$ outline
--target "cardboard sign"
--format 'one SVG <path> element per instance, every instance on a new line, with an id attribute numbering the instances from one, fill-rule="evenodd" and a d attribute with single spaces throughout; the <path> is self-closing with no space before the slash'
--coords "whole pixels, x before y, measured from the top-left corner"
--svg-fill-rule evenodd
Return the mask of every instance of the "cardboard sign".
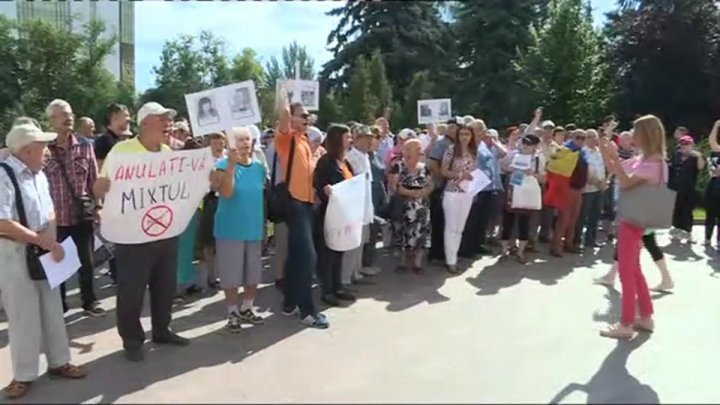
<path id="1" fill-rule="evenodd" d="M 450 119 L 452 111 L 451 106 L 451 99 L 430 99 L 426 100 L 417 100 L 417 106 L 418 124 L 428 124 L 445 122 Z"/>
<path id="2" fill-rule="evenodd" d="M 110 154 L 107 173 L 111 183 L 110 190 L 106 196 L 101 218 L 101 235 L 108 241 L 121 244 L 138 244 L 171 238 L 177 236 L 185 230 L 204 196 L 209 190 L 209 176 L 214 167 L 214 159 L 209 148 L 192 150 L 154 153 L 124 154 L 114 157 Z"/>
<path id="3" fill-rule="evenodd" d="M 279 94 L 280 88 L 284 88 L 288 94 L 289 103 L 300 102 L 310 111 L 315 111 L 319 110 L 319 81 L 299 80 L 276 80 L 276 94 Z"/>
<path id="4" fill-rule="evenodd" d="M 246 81 L 185 95 L 185 99 L 192 130 L 194 136 L 198 136 L 225 131 L 238 126 L 244 126 L 261 122 L 261 115 L 256 94 L 255 86 L 253 81 Z"/>

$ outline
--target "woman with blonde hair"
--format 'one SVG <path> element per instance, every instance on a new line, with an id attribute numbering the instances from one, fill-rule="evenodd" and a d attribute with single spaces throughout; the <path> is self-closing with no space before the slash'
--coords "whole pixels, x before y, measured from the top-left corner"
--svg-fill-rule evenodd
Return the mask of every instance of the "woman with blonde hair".
<path id="1" fill-rule="evenodd" d="M 467 193 L 460 183 L 467 183 L 473 179 L 471 174 L 477 167 L 476 159 L 478 149 L 474 132 L 471 127 L 463 125 L 458 128 L 457 137 L 445 152 L 441 165 L 441 174 L 447 181 L 443 195 L 443 209 L 445 214 L 444 235 L 444 243 L 447 271 L 452 274 L 458 274 L 457 265 L 458 250 L 461 242 L 463 232 L 473 202 L 474 194 Z"/>
<path id="2" fill-rule="evenodd" d="M 619 218 L 618 225 L 618 270 L 622 287 L 622 313 L 620 323 L 612 325 L 599 333 L 604 337 L 620 339 L 631 339 L 634 335 L 634 330 L 652 332 L 654 328 L 653 307 L 649 289 L 640 265 L 640 253 L 642 245 L 642 239 L 647 229 Z M 667 166 L 664 159 L 666 146 L 665 141 L 665 131 L 662 123 L 656 116 L 646 115 L 634 121 L 633 142 L 640 151 L 638 156 L 621 163 L 617 151 L 606 137 L 602 139 L 601 150 L 608 171 L 616 175 L 620 190 L 619 199 L 623 199 L 623 192 L 645 184 L 664 184 L 667 179 Z M 639 308 L 640 319 L 636 322 L 635 315 L 636 301 Z"/>
<path id="3" fill-rule="evenodd" d="M 217 162 L 214 183 L 219 185 L 218 190 L 220 194 L 214 224 L 214 235 L 216 243 L 216 253 L 215 264 L 220 280 L 220 287 L 224 290 L 228 313 L 228 321 L 227 328 L 234 333 L 241 332 L 241 322 L 256 324 L 263 324 L 263 319 L 254 310 L 253 303 L 262 274 L 262 246 L 265 216 L 264 211 L 264 190 L 266 175 L 265 166 L 253 158 L 253 142 L 251 133 L 245 126 L 231 129 L 229 135 L 234 141 L 234 148 L 228 152 L 228 156 Z M 241 305 L 238 309 L 239 300 L 238 289 L 243 286 L 243 297 Z"/>
<path id="4" fill-rule="evenodd" d="M 403 158 L 394 164 L 390 172 L 390 188 L 401 200 L 401 217 L 393 220 L 393 231 L 395 243 L 401 252 L 401 265 L 397 268 L 398 272 L 405 272 L 410 265 L 416 274 L 423 273 L 422 263 L 424 250 L 430 248 L 430 206 L 429 197 L 434 188 L 430 170 L 422 160 L 422 144 L 418 139 L 412 138 L 405 141 L 403 145 Z"/>

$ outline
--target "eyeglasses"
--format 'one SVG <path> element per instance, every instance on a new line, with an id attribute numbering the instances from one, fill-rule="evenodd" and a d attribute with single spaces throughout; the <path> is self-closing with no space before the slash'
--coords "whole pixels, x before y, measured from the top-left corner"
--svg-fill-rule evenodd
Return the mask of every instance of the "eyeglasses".
<path id="1" fill-rule="evenodd" d="M 310 114 L 309 113 L 305 113 L 298 116 L 303 119 L 308 119 L 310 118 Z"/>

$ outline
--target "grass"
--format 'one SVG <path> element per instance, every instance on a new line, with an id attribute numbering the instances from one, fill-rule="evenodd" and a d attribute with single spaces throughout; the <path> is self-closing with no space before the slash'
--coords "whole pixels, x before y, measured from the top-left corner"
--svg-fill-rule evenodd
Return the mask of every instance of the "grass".
<path id="1" fill-rule="evenodd" d="M 699 221 L 704 221 L 706 218 L 706 213 L 704 209 L 702 208 L 696 208 L 693 212 L 693 216 L 694 220 Z"/>

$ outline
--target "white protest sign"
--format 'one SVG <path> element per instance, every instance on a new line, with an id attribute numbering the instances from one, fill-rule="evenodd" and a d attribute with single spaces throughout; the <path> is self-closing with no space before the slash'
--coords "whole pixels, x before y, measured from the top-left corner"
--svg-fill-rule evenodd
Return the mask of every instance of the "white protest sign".
<path id="1" fill-rule="evenodd" d="M 479 169 L 475 169 L 472 173 L 471 171 L 472 180 L 465 180 L 460 182 L 459 186 L 467 193 L 474 195 L 481 191 L 491 183 L 491 181 L 487 175 L 483 171 Z"/>
<path id="2" fill-rule="evenodd" d="M 365 214 L 366 205 L 356 203 L 360 201 L 366 201 L 368 189 L 367 185 L 368 181 L 365 175 L 361 174 L 352 178 L 333 185 L 325 217 L 324 232 L 325 240 L 328 248 L 336 251 L 343 252 L 358 248 L 362 243 L 362 230 Z"/>
<path id="3" fill-rule="evenodd" d="M 193 135 L 198 136 L 225 131 L 238 126 L 243 126 L 261 122 L 261 116 L 256 94 L 255 86 L 253 81 L 246 81 L 185 95 L 185 99 L 189 117 L 192 127 Z"/>
<path id="4" fill-rule="evenodd" d="M 110 155 L 106 163 L 108 167 L 107 173 L 111 185 L 105 200 L 100 229 L 102 237 L 113 243 L 128 244 L 137 244 L 166 239 L 177 236 L 185 230 L 204 196 L 209 190 L 209 177 L 215 161 L 209 148 L 191 150 L 167 152 Z"/>
<path id="5" fill-rule="evenodd" d="M 276 80 L 276 94 L 279 94 L 280 88 L 284 88 L 288 94 L 289 103 L 300 102 L 310 111 L 315 111 L 319 110 L 319 81 L 301 80 Z"/>
<path id="6" fill-rule="evenodd" d="M 64 259 L 56 263 L 52 258 L 52 253 L 47 253 L 39 257 L 45 271 L 50 288 L 53 289 L 66 281 L 78 271 L 81 265 L 77 251 L 77 248 L 72 238 L 67 237 L 61 244 L 65 253 Z"/>
<path id="7" fill-rule="evenodd" d="M 427 124 L 445 122 L 451 118 L 451 99 L 428 99 L 426 100 L 417 100 L 417 108 L 418 124 Z"/>

